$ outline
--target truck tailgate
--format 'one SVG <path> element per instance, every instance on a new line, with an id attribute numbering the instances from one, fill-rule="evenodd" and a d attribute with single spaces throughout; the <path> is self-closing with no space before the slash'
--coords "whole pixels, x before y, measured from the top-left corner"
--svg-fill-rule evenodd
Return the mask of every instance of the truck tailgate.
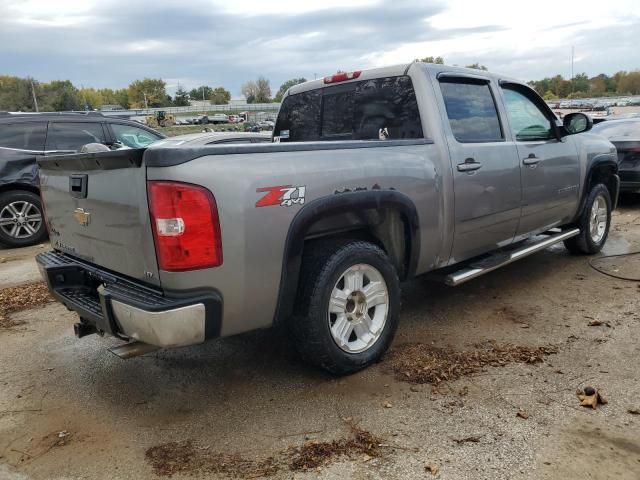
<path id="1" fill-rule="evenodd" d="M 148 210 L 146 182 L 146 170 L 142 162 L 143 149 L 39 158 L 41 193 L 50 234 L 51 245 L 55 249 L 121 274 L 159 286 L 158 269 Z"/>

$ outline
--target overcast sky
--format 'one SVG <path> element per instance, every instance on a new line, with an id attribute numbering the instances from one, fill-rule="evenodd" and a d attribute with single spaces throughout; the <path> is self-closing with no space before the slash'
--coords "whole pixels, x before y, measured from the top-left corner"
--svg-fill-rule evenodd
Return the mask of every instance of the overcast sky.
<path id="1" fill-rule="evenodd" d="M 0 0 L 0 74 L 29 75 L 41 80 L 70 79 L 75 85 L 120 88 L 141 77 L 164 78 L 171 93 L 180 84 L 188 89 L 201 84 L 226 87 L 238 98 L 241 84 L 262 74 L 270 80 L 274 93 L 283 80 L 303 76 L 309 79 L 337 71 L 401 63 L 427 55 L 443 56 L 448 64 L 463 65 L 479 61 L 491 70 L 525 80 L 537 79 L 559 73 L 570 76 L 571 45 L 575 45 L 575 71 L 593 75 L 640 68 L 640 2 L 636 0 L 533 1 L 463 0 L 436 1 L 328 0 L 271 1 L 267 0 L 191 0 L 168 2 L 157 0 Z"/>

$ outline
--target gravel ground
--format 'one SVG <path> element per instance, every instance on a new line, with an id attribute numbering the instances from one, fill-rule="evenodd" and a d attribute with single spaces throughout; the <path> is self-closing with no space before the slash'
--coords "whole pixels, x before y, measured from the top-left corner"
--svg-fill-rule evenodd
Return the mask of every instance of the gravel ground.
<path id="1" fill-rule="evenodd" d="M 13 326 L 0 329 L 0 479 L 153 478 L 223 478 L 370 479 L 579 479 L 640 479 L 640 414 L 640 377 L 640 282 L 618 280 L 598 273 L 589 266 L 589 258 L 570 255 L 559 245 L 454 289 L 419 278 L 404 285 L 402 322 L 391 353 L 371 369 L 346 378 L 333 378 L 300 363 L 283 337 L 274 331 L 260 331 L 191 348 L 159 352 L 124 361 L 105 350 L 119 341 L 93 336 L 76 341 L 71 330 L 76 316 L 55 302 L 8 314 Z M 615 223 L 604 253 L 615 254 L 640 250 L 640 199 L 627 198 L 615 215 Z M 0 288 L 36 281 L 32 257 L 39 247 L 20 251 L 0 250 Z M 640 257 L 602 261 L 611 273 L 639 276 Z M 595 386 L 609 402 L 594 409 L 581 407 L 575 390 Z"/>

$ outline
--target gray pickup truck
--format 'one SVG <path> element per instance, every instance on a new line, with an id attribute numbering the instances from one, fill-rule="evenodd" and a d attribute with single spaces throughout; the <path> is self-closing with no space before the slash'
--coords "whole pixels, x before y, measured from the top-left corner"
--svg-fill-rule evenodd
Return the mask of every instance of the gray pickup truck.
<path id="1" fill-rule="evenodd" d="M 36 259 L 53 295 L 81 317 L 74 327 L 78 338 L 90 333 L 110 334 L 127 342 L 111 350 L 124 358 L 162 347 L 179 347 L 279 324 L 289 331 L 302 358 L 335 374 L 353 373 L 377 360 L 391 344 L 400 316 L 400 282 L 425 272 L 450 285 L 459 284 L 559 242 L 575 253 L 594 254 L 605 244 L 619 188 L 615 147 L 604 138 L 588 133 L 592 121 L 582 113 L 569 114 L 561 124 L 543 100 L 525 83 L 485 72 L 439 65 L 413 64 L 339 74 L 292 87 L 283 100 L 270 144 L 192 146 L 165 139 L 143 149 L 39 159 L 42 193 L 53 250 L 40 254 Z"/>

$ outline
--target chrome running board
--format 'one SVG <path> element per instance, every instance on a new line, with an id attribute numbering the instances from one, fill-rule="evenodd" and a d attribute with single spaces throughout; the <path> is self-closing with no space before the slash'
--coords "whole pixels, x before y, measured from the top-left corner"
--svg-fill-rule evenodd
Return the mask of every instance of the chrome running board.
<path id="1" fill-rule="evenodd" d="M 522 258 L 526 257 L 579 234 L 580 230 L 576 228 L 558 233 L 554 233 L 540 241 L 534 242 L 530 241 L 518 249 L 506 252 L 503 251 L 477 261 L 470 263 L 463 268 L 449 274 L 444 277 L 444 283 L 450 286 L 456 286 L 504 266 Z"/>

